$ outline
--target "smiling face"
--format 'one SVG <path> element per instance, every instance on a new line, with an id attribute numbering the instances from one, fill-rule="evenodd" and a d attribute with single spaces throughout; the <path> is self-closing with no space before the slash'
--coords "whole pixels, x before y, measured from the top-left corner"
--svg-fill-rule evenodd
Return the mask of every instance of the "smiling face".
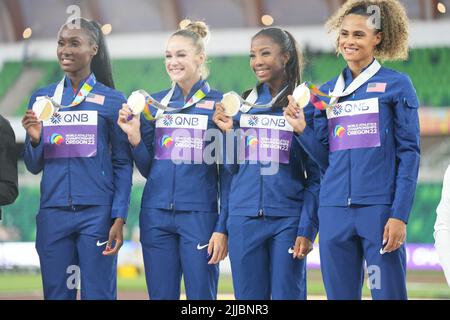
<path id="1" fill-rule="evenodd" d="M 252 40 L 250 54 L 250 65 L 256 76 L 258 81 L 266 83 L 271 87 L 278 86 L 286 81 L 285 66 L 289 58 L 288 54 L 281 52 L 281 48 L 279 44 L 275 42 L 272 38 L 261 34 Z"/>
<path id="2" fill-rule="evenodd" d="M 89 37 L 83 29 L 76 28 L 72 29 L 65 27 L 63 27 L 58 36 L 57 56 L 61 69 L 65 72 L 71 74 L 90 73 L 90 65 L 93 57 L 97 54 L 98 46 L 92 43 L 91 42 Z"/>
<path id="3" fill-rule="evenodd" d="M 367 24 L 368 17 L 354 14 L 349 14 L 343 20 L 339 36 L 338 43 L 339 51 L 343 56 L 349 65 L 354 65 L 360 67 L 365 67 L 373 60 L 375 47 L 380 43 L 382 34 L 371 28 Z"/>
<path id="4" fill-rule="evenodd" d="M 177 35 L 170 38 L 167 45 L 165 55 L 165 60 L 166 70 L 171 80 L 177 84 L 190 83 L 194 83 L 200 79 L 201 75 L 201 67 L 205 60 L 205 56 L 204 52 L 198 52 L 192 40 L 186 37 Z"/>

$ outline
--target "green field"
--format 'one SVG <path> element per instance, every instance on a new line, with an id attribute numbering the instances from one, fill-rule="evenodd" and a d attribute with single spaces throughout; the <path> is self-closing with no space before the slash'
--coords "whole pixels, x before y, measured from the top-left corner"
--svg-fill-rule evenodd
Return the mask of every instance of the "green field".
<path id="1" fill-rule="evenodd" d="M 448 287 L 442 272 L 422 271 L 410 271 L 408 274 L 408 281 L 407 285 L 409 298 L 414 299 L 450 299 L 450 288 Z M 42 299 L 42 289 L 40 274 L 21 273 L 0 273 L 0 299 Z M 118 299 L 147 299 L 145 280 L 143 274 L 134 278 L 118 278 Z M 310 270 L 308 273 L 308 299 L 325 299 L 325 293 L 321 279 L 321 275 L 319 270 Z M 219 299 L 231 299 L 233 291 L 231 277 L 227 275 L 222 275 L 219 282 Z M 364 298 L 370 298 L 369 290 L 364 285 Z"/>

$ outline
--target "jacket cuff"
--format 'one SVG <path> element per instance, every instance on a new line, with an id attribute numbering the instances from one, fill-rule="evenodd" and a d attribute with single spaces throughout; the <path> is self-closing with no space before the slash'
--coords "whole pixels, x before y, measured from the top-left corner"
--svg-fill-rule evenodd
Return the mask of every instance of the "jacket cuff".
<path id="1" fill-rule="evenodd" d="M 409 217 L 409 213 L 402 213 L 405 212 L 397 209 L 394 210 L 393 208 L 393 214 L 391 214 L 391 218 L 395 218 L 401 220 L 406 224 L 408 224 Z"/>
<path id="2" fill-rule="evenodd" d="M 302 236 L 307 238 L 312 242 L 314 243 L 315 240 L 318 232 L 318 229 L 315 227 L 311 225 L 310 226 L 304 227 L 299 227 L 298 229 L 297 236 Z"/>
<path id="3" fill-rule="evenodd" d="M 146 147 L 144 142 L 142 138 L 138 145 L 134 147 L 130 144 L 130 148 L 132 153 L 132 155 L 134 159 L 138 158 L 141 153 L 143 152 Z"/>
<path id="4" fill-rule="evenodd" d="M 227 219 L 222 218 L 227 215 L 227 212 L 228 208 L 220 208 L 221 211 L 218 218 L 214 231 L 215 232 L 224 233 L 222 234 L 228 235 L 227 229 L 226 225 Z"/>
<path id="5" fill-rule="evenodd" d="M 122 207 L 116 207 L 112 208 L 111 213 L 111 217 L 112 219 L 119 218 L 123 218 L 125 221 L 126 222 L 128 214 L 128 207 L 124 206 L 120 206 Z"/>

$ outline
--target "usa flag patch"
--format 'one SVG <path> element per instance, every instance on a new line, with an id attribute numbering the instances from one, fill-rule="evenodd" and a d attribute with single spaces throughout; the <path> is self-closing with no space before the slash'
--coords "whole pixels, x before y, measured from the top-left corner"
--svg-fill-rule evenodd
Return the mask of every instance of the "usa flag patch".
<path id="1" fill-rule="evenodd" d="M 367 87 L 366 93 L 367 92 L 375 92 L 384 93 L 386 89 L 387 83 L 369 83 Z"/>
<path id="2" fill-rule="evenodd" d="M 213 110 L 215 103 L 215 101 L 209 100 L 203 100 L 205 101 L 201 101 L 196 104 L 196 107 L 199 108 L 211 110 Z"/>
<path id="3" fill-rule="evenodd" d="M 89 93 L 87 97 L 86 98 L 86 102 L 91 102 L 96 104 L 103 105 L 104 104 L 105 96 L 97 94 Z"/>

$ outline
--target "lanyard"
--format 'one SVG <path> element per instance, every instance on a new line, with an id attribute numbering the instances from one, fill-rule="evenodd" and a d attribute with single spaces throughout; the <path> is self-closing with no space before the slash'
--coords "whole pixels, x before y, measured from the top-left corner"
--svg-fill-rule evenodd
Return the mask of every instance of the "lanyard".
<path id="1" fill-rule="evenodd" d="M 192 106 L 202 100 L 211 90 L 209 84 L 205 81 L 204 85 L 198 90 L 194 94 L 181 108 L 172 108 L 168 106 L 173 95 L 175 90 L 175 86 L 173 86 L 163 99 L 159 102 L 146 92 L 142 90 L 137 90 L 141 93 L 145 95 L 146 101 L 146 105 L 143 112 L 146 119 L 149 120 L 156 120 L 162 117 L 163 113 L 167 111 L 169 112 L 174 111 L 180 111 L 188 108 Z M 151 105 L 155 106 L 158 110 L 154 118 L 152 115 L 149 106 Z"/>
<path id="2" fill-rule="evenodd" d="M 243 113 L 247 113 L 251 108 L 257 108 L 264 109 L 271 108 L 278 98 L 285 92 L 288 87 L 287 84 L 269 103 L 265 104 L 255 104 L 256 100 L 257 102 L 258 96 L 257 87 L 253 88 L 252 90 L 245 100 L 241 97 L 242 96 L 237 95 L 241 103 L 240 111 Z"/>
<path id="3" fill-rule="evenodd" d="M 334 105 L 338 100 L 341 97 L 347 96 L 351 94 L 355 91 L 365 83 L 371 78 L 380 70 L 381 66 L 377 60 L 373 60 L 375 61 L 367 68 L 356 77 L 344 91 L 345 86 L 345 82 L 343 72 L 340 75 L 337 81 L 334 89 L 332 93 L 330 94 L 332 97 L 330 101 L 330 105 Z"/>
<path id="4" fill-rule="evenodd" d="M 92 90 L 96 83 L 95 74 L 91 73 L 70 105 L 66 106 L 61 105 L 65 79 L 65 77 L 59 82 L 55 90 L 53 97 L 49 98 L 57 109 L 68 108 L 76 106 L 80 104 L 85 100 L 88 95 Z"/>
<path id="5" fill-rule="evenodd" d="M 321 91 L 318 87 L 311 83 L 307 82 L 305 83 L 306 87 L 310 90 L 310 101 L 314 106 L 316 108 L 320 110 L 328 110 L 332 109 L 339 99 L 341 97 L 347 96 L 351 94 L 364 84 L 378 72 L 381 66 L 377 60 L 373 60 L 375 61 L 353 80 L 347 88 L 348 89 L 344 90 L 345 82 L 343 72 L 340 75 L 336 83 L 333 91 L 328 94 Z M 328 104 L 321 100 L 318 96 L 330 98 L 330 102 Z"/>

